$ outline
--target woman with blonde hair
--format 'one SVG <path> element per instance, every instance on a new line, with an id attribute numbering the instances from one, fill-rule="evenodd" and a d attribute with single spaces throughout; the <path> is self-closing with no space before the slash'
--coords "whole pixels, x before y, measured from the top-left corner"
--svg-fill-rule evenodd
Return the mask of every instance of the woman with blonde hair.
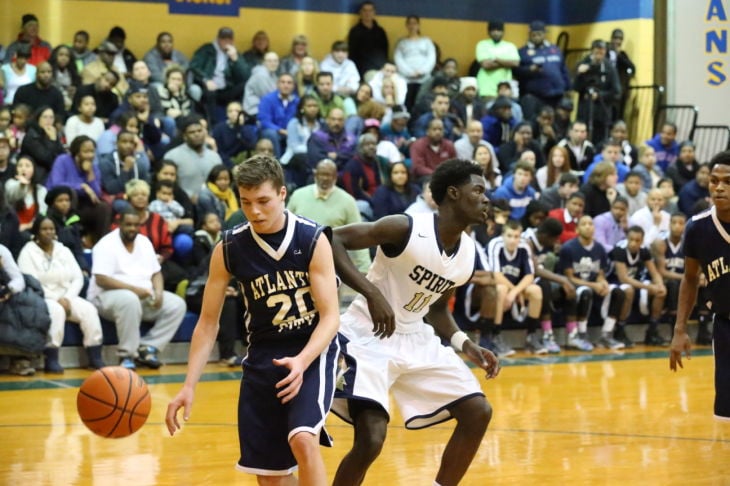
<path id="1" fill-rule="evenodd" d="M 300 97 L 304 96 L 306 94 L 313 94 L 316 86 L 316 78 L 319 71 L 319 66 L 316 60 L 309 56 L 305 56 L 300 62 L 297 70 L 294 76 L 298 93 Z"/>

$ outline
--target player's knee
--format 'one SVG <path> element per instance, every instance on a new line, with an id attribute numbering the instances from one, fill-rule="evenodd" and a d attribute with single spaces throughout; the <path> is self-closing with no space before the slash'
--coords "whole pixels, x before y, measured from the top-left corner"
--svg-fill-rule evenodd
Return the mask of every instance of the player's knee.
<path id="1" fill-rule="evenodd" d="M 537 300 L 541 301 L 543 297 L 543 293 L 541 287 L 535 284 L 532 284 L 527 287 L 526 291 L 526 295 L 529 300 L 537 301 Z"/>
<path id="2" fill-rule="evenodd" d="M 456 418 L 457 422 L 466 424 L 469 428 L 475 432 L 479 432 L 483 433 L 486 429 L 492 418 L 492 408 L 489 402 L 483 396 L 477 396 L 462 402 L 451 410 L 452 415 Z"/>
<path id="3" fill-rule="evenodd" d="M 311 434 L 311 433 L 303 431 L 296 434 L 289 440 L 290 447 L 298 463 L 309 462 L 309 459 L 318 456 L 320 452 L 319 448 L 318 437 Z"/>
<path id="4" fill-rule="evenodd" d="M 387 426 L 387 422 L 383 423 L 378 422 L 372 424 L 365 430 L 359 430 L 356 434 L 355 448 L 358 454 L 365 459 L 370 462 L 374 460 L 378 457 L 382 450 L 386 436 Z"/>

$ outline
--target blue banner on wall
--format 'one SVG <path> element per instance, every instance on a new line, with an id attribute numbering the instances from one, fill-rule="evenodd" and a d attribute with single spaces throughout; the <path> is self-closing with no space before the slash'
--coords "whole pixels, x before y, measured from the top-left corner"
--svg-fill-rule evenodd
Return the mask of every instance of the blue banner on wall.
<path id="1" fill-rule="evenodd" d="M 232 16 L 237 17 L 243 0 L 167 0 L 169 11 L 172 14 L 187 14 L 202 15 L 225 16 Z"/>

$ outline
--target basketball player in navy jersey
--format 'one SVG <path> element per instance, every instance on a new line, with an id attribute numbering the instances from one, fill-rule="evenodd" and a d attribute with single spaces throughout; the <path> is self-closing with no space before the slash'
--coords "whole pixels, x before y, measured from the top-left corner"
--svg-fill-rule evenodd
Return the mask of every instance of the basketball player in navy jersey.
<path id="1" fill-rule="evenodd" d="M 281 166 L 273 157 L 258 154 L 237 166 L 234 175 L 239 190 L 242 209 L 249 222 L 224 233 L 223 240 L 214 248 L 200 316 L 192 338 L 187 376 L 182 389 L 167 407 L 166 423 L 171 436 L 180 427 L 176 411 L 184 407 L 184 421 L 190 418 L 195 386 L 199 380 L 216 339 L 221 308 L 231 276 L 237 279 L 246 309 L 244 318 L 249 341 L 248 354 L 244 360 L 238 411 L 239 435 L 241 454 L 237 469 L 257 475 L 259 484 L 298 484 L 292 473 L 299 467 L 299 485 L 326 485 L 327 477 L 318 444 L 332 445 L 323 425 L 333 397 L 339 348 L 335 338 L 339 324 L 339 314 L 336 283 L 331 247 L 322 227 L 285 210 L 286 191 Z"/>
<path id="2" fill-rule="evenodd" d="M 527 328 L 526 348 L 536 354 L 543 354 L 549 352 L 536 333 L 542 306 L 542 289 L 534 283 L 535 277 L 535 269 L 527 243 L 521 240 L 522 226 L 518 221 L 510 220 L 503 226 L 501 236 L 490 241 L 487 250 L 489 265 L 493 272 L 497 285 L 503 285 L 507 290 L 501 302 L 497 302 L 494 333 L 491 337 L 492 345 L 497 351 L 500 357 L 512 355 L 515 351 L 504 344 L 499 333 L 505 312 L 511 312 L 516 320 L 524 320 Z M 519 309 L 527 307 L 526 315 L 520 313 Z"/>
<path id="3" fill-rule="evenodd" d="M 553 309 L 562 308 L 566 319 L 567 348 L 589 352 L 593 350 L 593 345 L 586 340 L 580 339 L 576 332 L 579 322 L 587 323 L 588 314 L 593 296 L 592 292 L 584 286 L 578 289 L 566 276 L 559 272 L 555 254 L 555 247 L 563 231 L 563 225 L 556 219 L 548 217 L 536 228 L 529 228 L 523 232 L 522 237 L 527 244 L 531 251 L 535 267 L 536 283 L 543 291 L 543 303 L 541 313 L 541 324 L 544 334 L 542 344 L 548 352 L 555 353 L 560 352 L 560 347 L 555 341 L 552 331 L 552 315 Z"/>
<path id="4" fill-rule="evenodd" d="M 657 269 L 662 276 L 667 290 L 667 297 L 665 303 L 665 311 L 667 318 L 672 321 L 676 320 L 680 284 L 683 276 L 685 263 L 683 245 L 683 236 L 686 226 L 686 215 L 678 212 L 671 215 L 670 230 L 665 238 L 657 239 L 652 246 L 653 254 Z M 696 344 L 703 345 L 712 345 L 712 336 L 709 326 L 711 322 L 711 311 L 705 304 L 707 298 L 705 297 L 706 279 L 701 272 L 700 278 L 697 307 L 698 329 Z"/>
<path id="5" fill-rule="evenodd" d="M 456 418 L 457 425 L 444 451 L 435 484 L 455 485 L 462 479 L 478 449 L 491 418 L 492 411 L 474 375 L 454 350 L 461 351 L 491 378 L 499 373 L 499 361 L 491 352 L 476 345 L 456 325 L 448 309 L 448 302 L 456 287 L 468 282 L 475 268 L 476 249 L 474 241 L 464 232 L 471 224 L 485 223 L 489 203 L 485 195 L 486 182 L 478 165 L 466 160 L 451 159 L 440 164 L 433 174 L 430 185 L 433 199 L 439 206 L 439 214 L 399 215 L 385 217 L 375 222 L 349 225 L 335 229 L 333 247 L 338 275 L 359 294 L 341 318 L 340 336 L 345 365 L 332 411 L 355 426 L 353 449 L 342 459 L 334 480 L 336 486 L 361 484 L 369 467 L 381 452 L 390 415 L 390 390 L 409 429 L 423 428 Z M 359 273 L 347 255 L 347 250 L 367 248 L 377 246 L 376 255 L 367 277 Z M 450 341 L 454 349 L 443 346 L 436 334 Z"/>
<path id="6" fill-rule="evenodd" d="M 634 292 L 634 296 L 638 300 L 640 313 L 644 316 L 649 316 L 649 325 L 646 331 L 644 344 L 655 346 L 665 346 L 669 343 L 658 331 L 659 320 L 663 312 L 667 291 L 662 278 L 656 267 L 649 248 L 643 246 L 645 234 L 643 229 L 639 226 L 631 226 L 627 231 L 627 238 L 615 246 L 610 255 L 614 265 L 614 271 L 611 280 L 619 284 L 632 286 Z M 624 332 L 624 343 L 628 346 L 630 341 Z"/>
<path id="7" fill-rule="evenodd" d="M 625 348 L 624 343 L 614 339 L 613 332 L 618 320 L 624 321 L 628 316 L 633 296 L 633 288 L 609 284 L 605 276 L 609 266 L 607 255 L 604 247 L 594 240 L 594 232 L 593 219 L 586 215 L 579 219 L 577 228 L 578 237 L 566 242 L 560 250 L 559 265 L 563 272 L 581 292 L 583 286 L 592 292 L 594 301 L 601 306 L 601 315 L 604 320 L 601 335 L 597 344 L 608 349 L 617 350 Z M 569 333 L 569 340 L 576 337 L 587 342 L 587 322 L 578 322 L 578 329 Z M 577 336 L 572 335 L 577 332 Z"/>
<path id="8" fill-rule="evenodd" d="M 696 302 L 700 271 L 706 274 L 707 284 L 708 305 L 714 314 L 714 324 L 713 347 L 715 359 L 715 390 L 714 415 L 721 420 L 730 420 L 730 300 L 727 293 L 730 288 L 730 151 L 725 151 L 716 155 L 710 162 L 710 179 L 708 188 L 713 205 L 710 209 L 694 216 L 687 225 L 684 236 L 685 271 L 680 285 L 678 310 L 670 352 L 670 369 L 674 371 L 683 367 L 682 357 L 683 353 L 690 359 L 691 343 L 687 331 L 687 321 Z"/>

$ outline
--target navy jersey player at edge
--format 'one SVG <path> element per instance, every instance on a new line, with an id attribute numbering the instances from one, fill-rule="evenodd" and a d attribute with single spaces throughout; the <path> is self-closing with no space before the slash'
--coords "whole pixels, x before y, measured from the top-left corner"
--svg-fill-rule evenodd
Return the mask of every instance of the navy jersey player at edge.
<path id="1" fill-rule="evenodd" d="M 713 205 L 710 209 L 694 216 L 686 226 L 684 238 L 685 271 L 680 285 L 678 310 L 670 352 L 670 369 L 674 371 L 683 367 L 682 357 L 683 353 L 690 359 L 691 343 L 687 331 L 687 321 L 696 301 L 700 277 L 700 272 L 704 272 L 707 280 L 706 295 L 709 299 L 708 304 L 714 314 L 714 326 L 713 345 L 715 365 L 715 391 L 714 414 L 717 419 L 730 421 L 730 301 L 727 297 L 730 286 L 730 151 L 724 151 L 714 156 L 710 163 L 710 179 L 708 188 Z"/>
<path id="2" fill-rule="evenodd" d="M 468 160 L 450 159 L 439 165 L 432 175 L 430 186 L 434 200 L 439 206 L 439 215 L 392 215 L 374 222 L 349 225 L 335 229 L 332 245 L 339 277 L 359 293 L 341 319 L 340 339 L 346 366 L 341 389 L 339 383 L 332 411 L 355 426 L 353 447 L 342 460 L 334 480 L 336 486 L 361 484 L 369 467 L 379 454 L 386 436 L 391 392 L 408 429 L 424 428 L 455 417 L 457 425 L 443 453 L 435 484 L 457 484 L 465 474 L 480 445 L 491 417 L 491 408 L 474 375 L 454 350 L 461 351 L 491 378 L 498 374 L 499 362 L 495 355 L 472 342 L 456 325 L 447 305 L 457 286 L 467 284 L 475 267 L 476 250 L 474 241 L 464 232 L 470 225 L 485 223 L 489 203 L 485 195 L 486 182 L 478 165 Z M 377 247 L 376 256 L 366 278 L 359 272 L 347 255 L 347 250 Z M 450 341 L 454 349 L 443 346 L 437 335 Z"/>
<path id="3" fill-rule="evenodd" d="M 257 155 L 238 165 L 233 173 L 240 193 L 241 207 L 249 222 L 226 232 L 222 242 L 215 247 L 211 258 L 209 278 L 205 289 L 201 313 L 192 337 L 187 377 L 181 390 L 167 407 L 166 424 L 171 435 L 180 428 L 176 412 L 184 406 L 184 421 L 190 419 L 195 389 L 217 337 L 221 307 L 231 275 L 237 279 L 246 307 L 245 323 L 250 345 L 245 360 L 238 407 L 238 419 L 241 456 L 236 469 L 258 475 L 259 484 L 278 479 L 289 485 L 297 482 L 292 473 L 298 468 L 299 485 L 323 485 L 327 483 L 325 467 L 318 444 L 332 445 L 323 425 L 333 397 L 339 348 L 335 338 L 339 324 L 336 280 L 331 246 L 321 226 L 286 211 L 284 178 L 280 163 L 271 156 Z"/>

